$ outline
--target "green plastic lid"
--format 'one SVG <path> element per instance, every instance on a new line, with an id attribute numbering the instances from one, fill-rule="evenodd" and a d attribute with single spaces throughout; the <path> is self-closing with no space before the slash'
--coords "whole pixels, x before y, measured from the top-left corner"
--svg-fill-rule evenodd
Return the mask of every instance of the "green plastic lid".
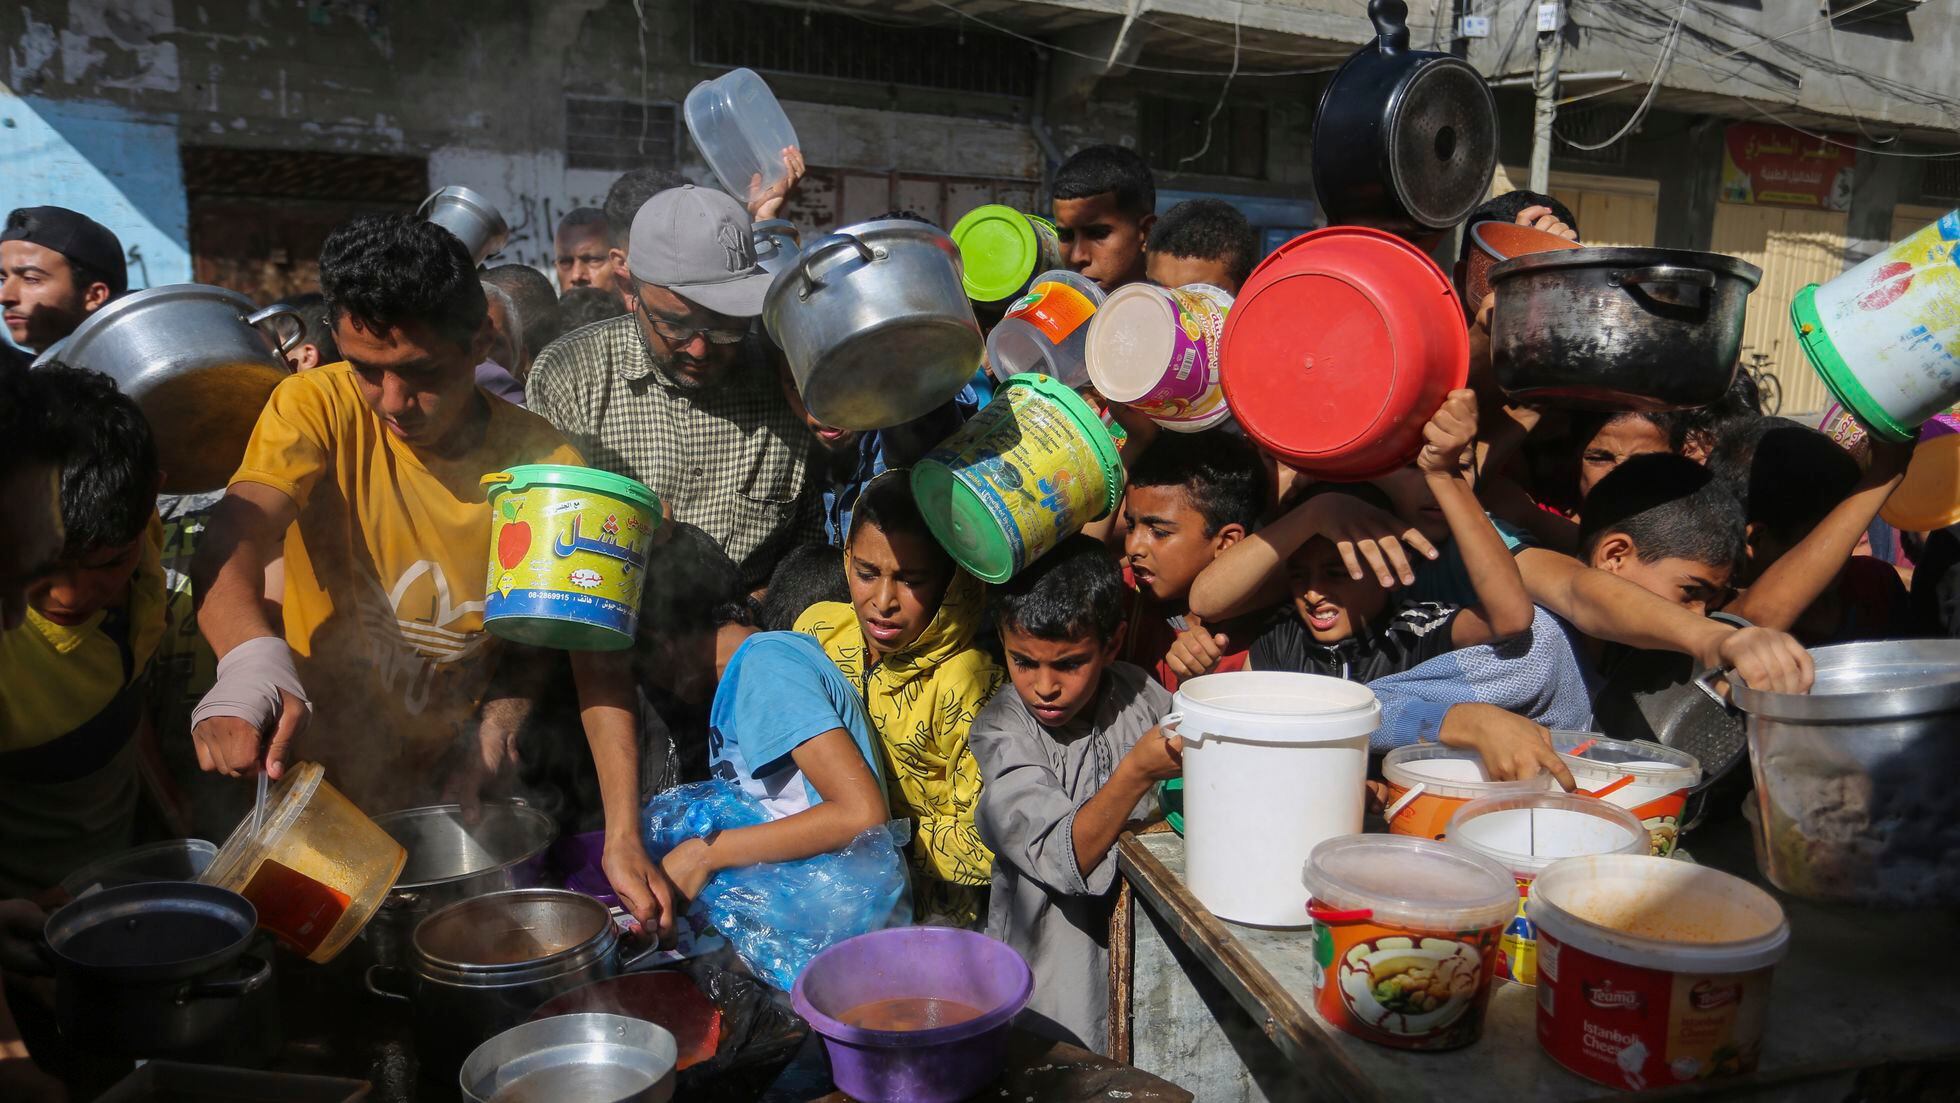
<path id="1" fill-rule="evenodd" d="M 978 302 L 1000 302 L 1021 293 L 1042 257 L 1033 217 L 1005 205 L 991 204 L 975 208 L 957 222 L 950 235 L 960 252 L 963 271 L 962 280 L 967 297 Z"/>
<path id="2" fill-rule="evenodd" d="M 1815 305 L 1816 284 L 1811 284 L 1800 291 L 1792 301 L 1790 312 L 1793 329 L 1808 359 L 1837 401 L 1877 437 L 1895 443 L 1904 443 L 1916 439 L 1917 427 L 1903 425 L 1888 414 L 1863 386 L 1830 338 Z"/>
<path id="3" fill-rule="evenodd" d="M 486 474 L 481 480 L 490 496 L 501 490 L 515 492 L 542 485 L 569 487 L 607 495 L 639 505 L 650 511 L 657 520 L 660 514 L 660 501 L 652 490 L 636 480 L 596 468 L 567 465 L 540 464 L 516 466 L 501 472 Z"/>
<path id="4" fill-rule="evenodd" d="M 986 583 L 1004 583 L 1032 559 L 1018 562 L 1013 538 L 979 495 L 961 479 L 952 465 L 930 456 L 913 467 L 911 479 L 914 496 L 934 536 L 961 566 Z M 976 427 L 1010 415 L 1009 387 L 1030 389 L 1060 406 L 1094 452 L 1105 479 L 1106 497 L 1094 520 L 1107 515 L 1121 499 L 1123 475 L 1120 454 L 1096 412 L 1075 391 L 1049 376 L 1030 373 L 1014 376 L 1004 383 L 992 402 L 967 424 Z"/>

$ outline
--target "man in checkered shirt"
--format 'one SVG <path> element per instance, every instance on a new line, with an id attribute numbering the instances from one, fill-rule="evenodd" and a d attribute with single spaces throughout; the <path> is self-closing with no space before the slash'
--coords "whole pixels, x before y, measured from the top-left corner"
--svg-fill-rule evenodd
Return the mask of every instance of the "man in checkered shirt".
<path id="1" fill-rule="evenodd" d="M 529 405 L 566 435 L 592 465 L 645 482 L 671 509 L 673 517 L 704 529 L 741 566 L 746 585 L 760 587 L 783 552 L 799 543 L 822 542 L 821 498 L 807 493 L 810 432 L 785 401 L 771 357 L 776 354 L 754 330 L 771 277 L 756 264 L 748 214 L 737 200 L 712 189 L 685 186 L 658 193 L 641 208 L 633 221 L 624 278 L 632 289 L 629 314 L 581 328 L 553 343 L 538 357 L 526 385 Z"/>

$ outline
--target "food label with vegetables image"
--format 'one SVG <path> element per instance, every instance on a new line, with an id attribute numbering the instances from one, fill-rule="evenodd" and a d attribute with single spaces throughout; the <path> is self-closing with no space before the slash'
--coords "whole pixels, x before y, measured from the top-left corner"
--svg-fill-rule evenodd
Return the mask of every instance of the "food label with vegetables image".
<path id="1" fill-rule="evenodd" d="M 1315 923 L 1315 1010 L 1332 1025 L 1373 1042 L 1398 1048 L 1436 1050 L 1458 1048 L 1478 1039 L 1499 953 L 1499 927 L 1459 932 L 1422 932 L 1360 920 Z"/>
<path id="2" fill-rule="evenodd" d="M 1603 1084 L 1637 1090 L 1748 1072 L 1757 1065 L 1768 1000 L 1770 970 L 1720 975 L 1696 975 L 1641 968 L 1603 959 L 1540 933 L 1540 979 L 1537 1035 L 1546 1052 L 1571 1071 Z"/>

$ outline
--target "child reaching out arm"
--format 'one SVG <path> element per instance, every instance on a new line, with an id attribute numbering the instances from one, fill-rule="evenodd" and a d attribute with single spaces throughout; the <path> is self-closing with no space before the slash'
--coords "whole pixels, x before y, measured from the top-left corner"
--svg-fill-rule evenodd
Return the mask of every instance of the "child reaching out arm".
<path id="1" fill-rule="evenodd" d="M 1416 461 L 1445 518 L 1478 598 L 1478 604 L 1464 608 L 1451 622 L 1451 643 L 1460 648 L 1518 635 L 1530 630 L 1534 608 L 1513 556 L 1478 501 L 1463 474 L 1465 455 L 1478 430 L 1476 393 L 1466 388 L 1452 392 L 1424 429 L 1425 442 Z"/>

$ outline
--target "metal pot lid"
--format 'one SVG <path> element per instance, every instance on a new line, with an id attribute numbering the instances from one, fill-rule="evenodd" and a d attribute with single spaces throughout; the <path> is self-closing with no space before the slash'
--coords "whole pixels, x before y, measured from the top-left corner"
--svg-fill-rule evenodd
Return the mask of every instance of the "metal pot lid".
<path id="1" fill-rule="evenodd" d="M 612 943 L 612 918 L 605 906 L 579 893 L 549 889 L 522 889 L 494 893 L 458 902 L 436 911 L 417 926 L 413 938 L 417 962 L 425 972 L 475 974 L 520 971 L 547 964 L 566 963 Z"/>
<path id="2" fill-rule="evenodd" d="M 1494 99 L 1482 75 L 1468 63 L 1446 54 L 1419 54 L 1421 65 L 1399 86 L 1389 106 L 1385 158 L 1392 189 L 1412 218 L 1435 230 L 1459 224 L 1486 197 L 1497 157 L 1497 129 Z"/>
<path id="3" fill-rule="evenodd" d="M 420 890 L 513 867 L 543 854 L 556 837 L 555 823 L 543 813 L 519 801 L 486 801 L 481 808 L 481 818 L 473 826 L 464 824 L 459 805 L 449 804 L 413 808 L 373 817 L 373 821 L 405 848 L 408 857 L 395 886 L 395 892 Z"/>
<path id="4" fill-rule="evenodd" d="M 257 910 L 244 896 L 215 886 L 195 883 L 157 882 L 107 888 L 78 899 L 55 911 L 43 931 L 52 952 L 66 965 L 104 979 L 139 981 L 195 976 L 224 964 L 243 951 L 257 924 Z"/>
<path id="5" fill-rule="evenodd" d="M 1761 281 L 1762 269 L 1748 262 L 1725 254 L 1689 250 L 1615 246 L 1552 250 L 1522 255 L 1499 262 L 1490 269 L 1487 279 L 1493 287 L 1511 277 L 1547 271 L 1577 268 L 1676 268 L 1706 271 L 1744 281 L 1753 289 Z"/>
<path id="6" fill-rule="evenodd" d="M 1756 718 L 1791 722 L 1878 722 L 1960 710 L 1960 639 L 1867 641 L 1812 649 L 1811 653 L 1817 676 L 1808 694 L 1781 693 L 1753 689 L 1732 679 L 1731 697 L 1736 706 Z"/>

